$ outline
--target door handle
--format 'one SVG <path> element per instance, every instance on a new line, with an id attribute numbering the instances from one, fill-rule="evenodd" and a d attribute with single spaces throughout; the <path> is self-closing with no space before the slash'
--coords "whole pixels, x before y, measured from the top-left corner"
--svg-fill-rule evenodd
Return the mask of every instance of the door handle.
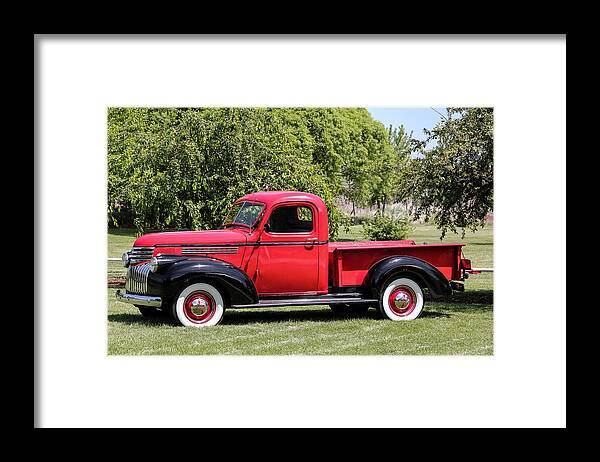
<path id="1" fill-rule="evenodd" d="M 312 242 L 316 241 L 319 239 L 316 237 L 310 237 L 312 238 L 308 238 L 305 240 Z"/>

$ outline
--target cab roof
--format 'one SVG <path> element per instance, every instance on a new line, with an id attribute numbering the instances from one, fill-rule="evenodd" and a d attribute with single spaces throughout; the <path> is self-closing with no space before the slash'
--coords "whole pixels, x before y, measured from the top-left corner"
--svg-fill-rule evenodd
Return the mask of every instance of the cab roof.
<path id="1" fill-rule="evenodd" d="M 320 209 L 325 206 L 323 200 L 318 196 L 310 193 L 295 191 L 262 191 L 248 194 L 238 199 L 238 201 L 245 200 L 262 202 L 268 205 L 273 205 L 281 202 L 296 201 L 306 201 L 315 204 Z"/>

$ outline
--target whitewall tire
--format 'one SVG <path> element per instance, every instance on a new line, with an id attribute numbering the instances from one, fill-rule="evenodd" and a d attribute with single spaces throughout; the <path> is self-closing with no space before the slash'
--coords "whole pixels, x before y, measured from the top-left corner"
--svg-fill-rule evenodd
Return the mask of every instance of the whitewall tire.
<path id="1" fill-rule="evenodd" d="M 218 324 L 222 320 L 224 313 L 224 301 L 222 296 L 218 290 L 212 285 L 205 283 L 192 283 L 183 289 L 176 298 L 173 303 L 172 310 L 172 317 L 175 322 L 183 326 L 200 328 L 213 326 Z"/>
<path id="2" fill-rule="evenodd" d="M 386 318 L 395 321 L 407 321 L 416 319 L 422 312 L 424 305 L 423 289 L 412 279 L 399 277 L 389 282 L 383 291 L 380 298 L 380 311 Z"/>

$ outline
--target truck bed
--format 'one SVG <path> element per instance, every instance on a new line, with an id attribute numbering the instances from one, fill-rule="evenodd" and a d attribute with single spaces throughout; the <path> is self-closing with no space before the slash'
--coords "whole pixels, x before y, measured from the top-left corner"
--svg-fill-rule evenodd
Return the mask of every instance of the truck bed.
<path id="1" fill-rule="evenodd" d="M 412 240 L 400 240 L 398 241 L 333 242 L 328 243 L 329 251 L 330 284 L 334 287 L 349 287 L 362 285 L 370 267 L 379 261 L 388 257 L 404 255 L 412 256 L 426 261 L 439 269 L 448 280 L 460 279 L 460 262 L 463 244 L 456 243 L 442 244 L 418 244 Z"/>

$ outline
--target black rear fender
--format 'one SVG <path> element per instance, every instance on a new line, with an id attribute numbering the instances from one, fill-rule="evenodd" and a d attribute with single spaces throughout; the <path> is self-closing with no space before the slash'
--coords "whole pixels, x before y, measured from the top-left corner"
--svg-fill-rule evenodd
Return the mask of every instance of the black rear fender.
<path id="1" fill-rule="evenodd" d="M 409 256 L 397 256 L 384 259 L 376 263 L 370 268 L 365 280 L 364 286 L 364 291 L 374 298 L 378 298 L 384 284 L 392 277 L 405 277 L 413 279 L 423 288 L 427 288 L 433 298 L 438 298 L 452 294 L 452 290 L 449 282 L 443 274 L 436 267 L 425 261 L 415 257 Z"/>

